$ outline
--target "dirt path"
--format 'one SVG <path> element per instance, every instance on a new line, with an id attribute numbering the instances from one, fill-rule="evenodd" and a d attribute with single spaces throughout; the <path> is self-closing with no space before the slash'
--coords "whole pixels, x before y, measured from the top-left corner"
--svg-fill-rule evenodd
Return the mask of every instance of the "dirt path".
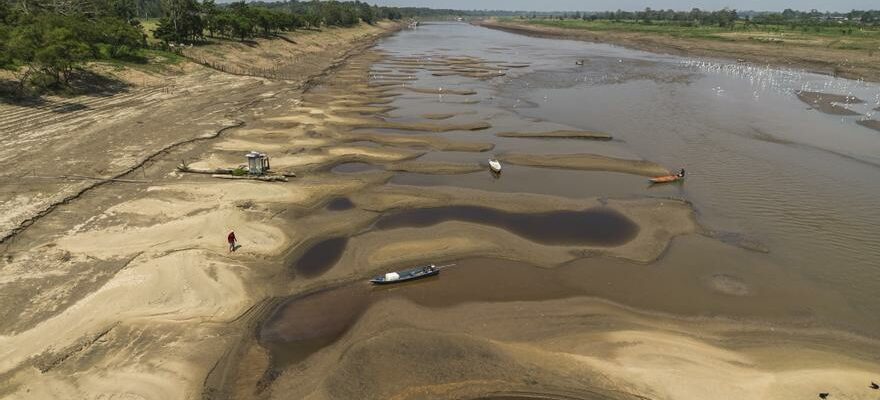
<path id="1" fill-rule="evenodd" d="M 880 48 L 872 54 L 864 51 L 835 49 L 792 45 L 782 45 L 684 38 L 638 32 L 623 32 L 595 31 L 539 26 L 509 21 L 485 20 L 475 22 L 476 25 L 508 32 L 540 37 L 579 40 L 616 45 L 644 51 L 663 53 L 686 56 L 737 59 L 758 64 L 798 69 L 852 79 L 880 82 Z"/>

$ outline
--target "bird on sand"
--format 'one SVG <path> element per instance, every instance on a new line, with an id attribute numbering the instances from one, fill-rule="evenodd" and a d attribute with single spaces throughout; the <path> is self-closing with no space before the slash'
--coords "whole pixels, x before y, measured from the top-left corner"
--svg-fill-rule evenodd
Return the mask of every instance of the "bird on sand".
<path id="1" fill-rule="evenodd" d="M 827 399 L 827 398 L 829 395 L 829 393 L 819 393 L 819 398 L 822 399 Z"/>
<path id="2" fill-rule="evenodd" d="M 880 389 L 880 385 L 872 381 L 869 387 L 872 389 L 876 389 L 874 390 Z"/>

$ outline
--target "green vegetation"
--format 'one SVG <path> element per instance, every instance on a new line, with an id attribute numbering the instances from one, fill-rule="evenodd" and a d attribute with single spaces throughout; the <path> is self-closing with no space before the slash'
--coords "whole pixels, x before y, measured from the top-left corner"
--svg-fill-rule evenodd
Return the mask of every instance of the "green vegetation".
<path id="1" fill-rule="evenodd" d="M 54 10 L 39 3 L 26 4 L 29 8 L 14 9 L 4 2 L 0 17 L 0 45 L 3 55 L 0 66 L 16 72 L 19 91 L 25 90 L 25 85 L 30 84 L 37 88 L 56 88 L 68 85 L 75 70 L 86 61 L 108 59 L 131 60 L 143 60 L 139 50 L 145 46 L 144 36 L 134 20 L 129 21 L 115 15 L 116 9 L 106 13 L 93 13 L 87 17 L 80 14 L 64 14 L 59 10 Z"/>
<path id="2" fill-rule="evenodd" d="M 195 0 L 163 0 L 163 8 L 165 15 L 158 22 L 154 31 L 154 36 L 166 42 L 201 42 L 207 37 L 221 37 L 245 40 L 257 37 L 269 37 L 284 31 L 289 31 L 300 28 L 319 28 L 323 26 L 333 26 L 350 27 L 362 22 L 372 24 L 380 19 L 400 19 L 402 14 L 394 8 L 373 6 L 359 1 L 319 1 L 301 2 L 297 1 L 268 3 L 248 3 L 241 1 L 218 6 L 213 0 L 205 0 L 201 3 Z"/>
<path id="3" fill-rule="evenodd" d="M 667 35 L 674 37 L 730 41 L 747 41 L 772 44 L 787 44 L 873 51 L 880 49 L 880 11 L 855 11 L 841 15 L 786 10 L 782 13 L 758 13 L 752 12 L 741 14 L 734 10 L 725 9 L 711 12 L 694 9 L 688 12 L 668 10 L 648 10 L 633 12 L 622 11 L 599 13 L 583 13 L 577 12 L 549 14 L 525 13 L 515 18 L 506 18 L 535 25 L 600 32 L 630 32 Z"/>
<path id="4" fill-rule="evenodd" d="M 179 62 L 179 56 L 163 51 L 178 43 L 205 43 L 209 37 L 246 40 L 258 37 L 272 37 L 282 32 L 302 28 L 318 29 L 322 26 L 352 26 L 363 22 L 371 24 L 380 19 L 400 19 L 402 14 L 395 8 L 374 6 L 358 1 L 326 1 L 262 3 L 247 3 L 243 1 L 229 4 L 215 4 L 213 0 L 86 0 L 65 1 L 48 0 L 0 0 L 0 69 L 12 70 L 16 83 L 16 90 L 19 95 L 47 90 L 66 90 L 87 62 L 101 61 L 120 66 L 147 63 L 158 60 L 165 64 Z"/>

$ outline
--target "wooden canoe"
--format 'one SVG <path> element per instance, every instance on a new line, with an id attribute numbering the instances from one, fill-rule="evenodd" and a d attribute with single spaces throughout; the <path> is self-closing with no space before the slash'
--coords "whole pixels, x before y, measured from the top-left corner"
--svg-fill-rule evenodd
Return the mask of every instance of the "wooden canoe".
<path id="1" fill-rule="evenodd" d="M 663 176 L 651 178 L 650 181 L 652 183 L 666 183 L 675 182 L 680 180 L 684 178 L 677 175 L 666 175 L 668 176 Z"/>

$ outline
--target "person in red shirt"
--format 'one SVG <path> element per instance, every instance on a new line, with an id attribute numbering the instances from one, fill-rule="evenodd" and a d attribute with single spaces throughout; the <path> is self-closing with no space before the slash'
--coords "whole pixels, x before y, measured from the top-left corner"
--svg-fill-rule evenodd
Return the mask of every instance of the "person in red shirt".
<path id="1" fill-rule="evenodd" d="M 230 231 L 230 232 L 227 237 L 227 239 L 229 246 L 229 250 L 230 252 L 234 252 L 236 248 L 236 237 L 234 231 Z"/>

